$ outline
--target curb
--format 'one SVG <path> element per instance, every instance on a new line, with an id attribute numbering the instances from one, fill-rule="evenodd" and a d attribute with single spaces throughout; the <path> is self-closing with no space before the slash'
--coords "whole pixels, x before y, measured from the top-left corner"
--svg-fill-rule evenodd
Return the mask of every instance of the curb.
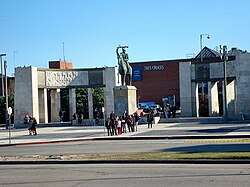
<path id="1" fill-rule="evenodd" d="M 181 160 L 72 160 L 68 161 L 70 160 L 50 161 L 46 160 L 40 161 L 0 161 L 0 165 L 28 165 L 35 164 L 39 165 L 48 164 L 249 164 L 250 160 L 249 159 L 243 160 L 229 160 L 225 159 L 219 160 L 187 160 L 183 159 Z"/>

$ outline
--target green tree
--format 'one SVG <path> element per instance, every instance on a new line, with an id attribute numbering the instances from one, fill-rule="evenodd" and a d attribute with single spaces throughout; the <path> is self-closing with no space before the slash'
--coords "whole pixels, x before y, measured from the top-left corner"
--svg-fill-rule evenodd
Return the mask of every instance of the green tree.
<path id="1" fill-rule="evenodd" d="M 1 106 L 0 111 L 0 123 L 5 124 L 6 120 L 5 122 L 6 118 L 6 98 L 2 96 L 0 96 L 0 108 Z M 14 113 L 14 94 L 12 94 L 8 96 L 8 106 L 11 107 L 12 107 Z"/>
<path id="2" fill-rule="evenodd" d="M 61 104 L 61 108 L 64 112 L 63 121 L 69 121 L 70 118 L 69 113 L 69 89 L 62 89 L 60 90 Z"/>
<path id="3" fill-rule="evenodd" d="M 87 117 L 88 119 L 88 92 L 87 88 L 80 88 L 76 89 L 76 109 L 78 114 L 82 113 L 86 119 Z"/>
<path id="4" fill-rule="evenodd" d="M 94 109 L 97 108 L 102 108 L 104 105 L 104 90 L 101 86 L 100 88 L 95 88 L 91 91 L 93 91 L 93 105 Z"/>

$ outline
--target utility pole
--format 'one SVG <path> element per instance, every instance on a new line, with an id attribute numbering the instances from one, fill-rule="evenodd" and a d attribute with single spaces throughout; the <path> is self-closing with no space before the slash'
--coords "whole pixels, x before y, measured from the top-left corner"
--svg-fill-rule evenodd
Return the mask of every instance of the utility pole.
<path id="1" fill-rule="evenodd" d="M 0 54 L 1 70 L 1 86 L 2 92 L 2 96 L 4 96 L 4 85 L 3 74 L 3 70 L 2 57 L 7 55 L 5 54 Z"/>
<path id="2" fill-rule="evenodd" d="M 210 35 L 208 34 L 200 34 L 200 57 L 201 63 L 203 60 L 203 58 L 202 54 L 203 56 L 202 52 L 203 44 L 202 46 L 203 36 L 207 36 L 207 39 L 210 39 Z M 203 98 L 205 94 L 204 87 L 204 82 L 201 82 L 202 88 L 202 96 Z"/>
<path id="3" fill-rule="evenodd" d="M 220 46 L 220 52 L 221 58 L 223 61 L 223 71 L 224 77 L 223 75 L 224 81 L 224 103 L 225 101 L 224 106 L 224 113 L 225 121 L 228 122 L 228 111 L 227 96 L 227 76 L 226 74 L 227 70 L 227 66 L 226 66 L 228 58 L 227 46 L 226 45 L 222 46 L 224 47 Z"/>
<path id="4" fill-rule="evenodd" d="M 8 106 L 8 91 L 7 86 L 8 88 L 7 81 L 7 62 L 5 59 L 4 64 L 5 78 L 5 94 L 6 108 L 6 129 L 8 129 L 9 125 L 9 121 Z"/>

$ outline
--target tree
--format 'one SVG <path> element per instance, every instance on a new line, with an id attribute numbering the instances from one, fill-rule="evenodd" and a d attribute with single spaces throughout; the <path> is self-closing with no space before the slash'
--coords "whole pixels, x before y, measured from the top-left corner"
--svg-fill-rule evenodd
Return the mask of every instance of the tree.
<path id="1" fill-rule="evenodd" d="M 87 88 L 80 88 L 76 89 L 76 109 L 78 114 L 82 113 L 86 119 L 87 116 L 88 118 L 88 92 Z"/>
<path id="2" fill-rule="evenodd" d="M 0 123 L 1 123 L 5 124 L 6 122 L 6 100 L 5 100 L 6 98 L 2 96 L 0 96 Z M 14 108 L 14 94 L 12 94 L 8 96 L 8 106 Z M 13 117 L 13 114 L 12 115 Z"/>
<path id="3" fill-rule="evenodd" d="M 96 108 L 102 108 L 104 105 L 104 90 L 101 86 L 100 88 L 94 88 L 93 91 L 93 107 Z"/>

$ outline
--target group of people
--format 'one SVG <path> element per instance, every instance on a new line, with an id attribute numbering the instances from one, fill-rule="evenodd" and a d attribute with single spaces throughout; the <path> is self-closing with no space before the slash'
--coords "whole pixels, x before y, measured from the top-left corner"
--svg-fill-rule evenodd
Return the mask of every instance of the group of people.
<path id="1" fill-rule="evenodd" d="M 137 131 L 138 121 L 139 123 L 140 118 L 138 114 L 136 113 L 129 115 L 128 115 L 126 111 L 120 116 L 114 114 L 116 113 L 112 112 L 111 112 L 110 116 L 106 119 L 105 124 L 106 130 L 107 128 L 108 136 L 118 135 L 121 135 L 122 133 L 133 132 Z"/>
<path id="2" fill-rule="evenodd" d="M 74 121 L 75 119 L 80 126 L 83 122 L 84 116 L 81 112 L 80 114 L 74 113 L 73 115 L 73 119 Z"/>
<path id="3" fill-rule="evenodd" d="M 37 135 L 37 122 L 36 118 L 28 115 L 25 115 L 24 120 L 24 124 L 30 124 L 29 129 L 28 127 L 29 135 Z"/>
<path id="4" fill-rule="evenodd" d="M 165 118 L 171 118 L 171 117 L 175 118 L 176 116 L 176 106 L 174 105 L 170 105 L 168 104 L 164 106 L 164 112 Z"/>

